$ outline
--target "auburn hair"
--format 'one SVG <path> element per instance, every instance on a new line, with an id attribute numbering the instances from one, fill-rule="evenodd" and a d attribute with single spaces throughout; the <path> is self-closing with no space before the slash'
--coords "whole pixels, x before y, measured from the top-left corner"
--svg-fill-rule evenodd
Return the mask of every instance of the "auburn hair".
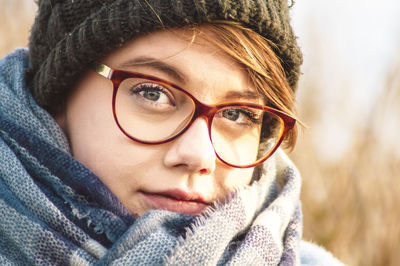
<path id="1" fill-rule="evenodd" d="M 251 83 L 264 98 L 268 106 L 275 108 L 296 118 L 295 99 L 295 95 L 286 78 L 280 59 L 272 48 L 279 49 L 272 42 L 254 31 L 243 26 L 239 23 L 231 21 L 213 21 L 212 23 L 190 26 L 193 31 L 193 36 L 192 40 L 194 41 L 195 37 L 204 33 L 208 35 L 211 34 L 212 38 L 202 38 L 219 48 L 237 62 L 247 73 Z M 292 149 L 296 142 L 298 128 L 296 125 L 287 135 L 285 139 L 286 147 Z"/>

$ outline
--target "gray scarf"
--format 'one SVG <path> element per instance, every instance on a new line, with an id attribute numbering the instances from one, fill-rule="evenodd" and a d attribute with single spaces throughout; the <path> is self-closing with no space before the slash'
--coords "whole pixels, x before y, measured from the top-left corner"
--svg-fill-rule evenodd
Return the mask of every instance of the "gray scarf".
<path id="1" fill-rule="evenodd" d="M 238 188 L 227 199 L 206 210 L 204 214 L 196 217 L 159 210 L 152 211 L 135 220 L 95 175 L 69 155 L 66 139 L 52 118 L 37 105 L 24 84 L 24 72 L 28 64 L 26 50 L 20 50 L 0 61 L 0 162 L 0 264 L 39 265 L 71 264 L 76 265 L 150 265 L 219 265 L 223 264 L 240 265 L 293 265 L 299 263 L 299 247 L 302 223 L 299 197 L 301 180 L 298 172 L 283 152 L 279 151 L 265 163 L 260 172 L 260 178 L 249 186 Z"/>
<path id="2" fill-rule="evenodd" d="M 176 227 L 182 225 L 181 215 L 160 211 L 151 212 L 140 219 L 125 234 L 120 240 L 123 244 L 117 246 L 101 260 L 106 264 L 113 263 L 124 265 L 133 263 L 147 265 L 157 264 L 178 265 L 220 265 L 224 264 L 235 265 L 294 265 L 299 263 L 298 247 L 301 236 L 301 216 L 299 199 L 300 181 L 299 174 L 280 150 L 277 155 L 264 168 L 264 173 L 259 181 L 254 182 L 251 186 L 241 188 L 231 194 L 225 202 L 207 210 L 204 215 L 187 220 L 183 233 Z"/>

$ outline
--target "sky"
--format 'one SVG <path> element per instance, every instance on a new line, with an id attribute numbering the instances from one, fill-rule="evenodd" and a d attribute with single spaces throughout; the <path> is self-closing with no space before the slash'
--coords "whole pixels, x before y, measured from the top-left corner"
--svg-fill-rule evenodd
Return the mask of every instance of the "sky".
<path id="1" fill-rule="evenodd" d="M 347 77 L 355 83 L 355 89 L 365 91 L 360 96 L 372 93 L 379 88 L 387 68 L 398 54 L 397 50 L 400 45 L 400 2 L 396 0 L 383 0 L 379 1 L 363 0 L 338 0 L 334 1 L 320 0 L 297 1 L 292 12 L 292 22 L 305 55 L 305 68 L 312 67 L 308 65 L 308 58 L 312 56 L 316 44 L 306 39 L 311 34 L 319 36 L 320 44 L 330 51 L 324 50 L 328 62 L 321 71 L 323 76 L 336 77 L 343 79 Z M 329 83 L 336 87 L 335 83 Z"/>
<path id="2" fill-rule="evenodd" d="M 304 55 L 303 74 L 301 80 L 317 80 L 317 86 L 323 87 L 324 94 L 316 96 L 324 103 L 322 112 L 325 118 L 319 126 L 311 130 L 316 135 L 315 142 L 327 144 L 322 150 L 320 155 L 330 158 L 343 152 L 356 137 L 349 128 L 356 122 L 364 119 L 366 124 L 370 106 L 374 105 L 378 94 L 383 90 L 388 70 L 396 63 L 400 64 L 400 0 L 383 0 L 379 1 L 365 0 L 297 0 L 291 11 L 293 27 Z M 387 130 L 388 137 L 394 140 L 386 142 L 393 144 L 393 142 L 400 147 L 397 134 L 393 134 L 392 130 Z M 302 86 L 305 82 L 300 82 L 298 97 L 313 97 L 313 95 L 302 95 Z M 387 117 L 389 124 L 398 123 L 399 118 Z M 341 110 L 337 107 L 345 107 Z"/>

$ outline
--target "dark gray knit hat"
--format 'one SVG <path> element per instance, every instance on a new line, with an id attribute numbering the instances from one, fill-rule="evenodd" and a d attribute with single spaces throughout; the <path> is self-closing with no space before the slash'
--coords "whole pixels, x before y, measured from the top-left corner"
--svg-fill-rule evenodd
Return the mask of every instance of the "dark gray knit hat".
<path id="1" fill-rule="evenodd" d="M 32 30 L 29 44 L 31 68 L 28 72 L 28 82 L 34 97 L 39 104 L 53 114 L 57 112 L 71 90 L 93 62 L 104 56 L 117 47 L 142 34 L 166 27 L 181 27 L 195 23 L 207 22 L 215 20 L 229 20 L 236 21 L 262 35 L 276 44 L 275 52 L 280 58 L 290 86 L 295 90 L 300 71 L 299 69 L 302 62 L 302 55 L 298 46 L 290 24 L 288 0 L 155 0 L 38 0 L 39 9 Z"/>

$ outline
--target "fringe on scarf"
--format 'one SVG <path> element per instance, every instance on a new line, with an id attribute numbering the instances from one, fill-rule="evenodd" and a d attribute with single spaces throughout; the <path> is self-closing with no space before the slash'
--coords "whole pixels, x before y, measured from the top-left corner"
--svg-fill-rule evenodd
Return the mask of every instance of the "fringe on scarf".
<path id="1" fill-rule="evenodd" d="M 217 203 L 197 217 L 160 210 L 151 211 L 139 218 L 133 217 L 119 201 L 97 177 L 70 155 L 68 143 L 62 131 L 51 117 L 35 103 L 24 83 L 24 72 L 28 66 L 26 50 L 18 50 L 13 54 L 0 61 L 0 159 L 0 236 L 0 264 L 43 265 L 58 265 L 62 264 L 81 265 L 270 265 L 295 265 L 300 263 L 299 248 L 302 229 L 301 207 L 299 197 L 301 180 L 298 172 L 284 153 L 279 151 L 263 165 L 259 172 L 260 176 L 251 185 L 242 187 L 231 193 L 225 201 Z M 308 262 L 314 257 L 309 254 Z"/>

